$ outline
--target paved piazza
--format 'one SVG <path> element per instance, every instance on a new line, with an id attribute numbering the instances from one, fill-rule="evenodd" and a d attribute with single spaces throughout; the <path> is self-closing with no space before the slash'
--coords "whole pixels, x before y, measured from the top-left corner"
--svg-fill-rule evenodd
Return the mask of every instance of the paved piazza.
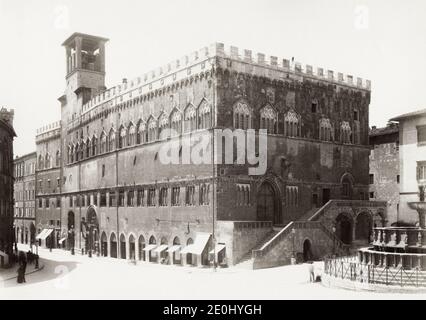
<path id="1" fill-rule="evenodd" d="M 426 299 L 426 294 L 389 294 L 365 292 L 356 292 L 325 288 L 319 283 L 312 284 L 308 282 L 307 265 L 288 266 L 253 271 L 236 267 L 225 269 L 219 269 L 215 272 L 211 269 L 203 269 L 192 267 L 181 267 L 160 265 L 149 263 L 141 263 L 135 266 L 127 261 L 114 259 L 82 256 L 78 255 L 73 256 L 68 252 L 57 250 L 50 251 L 43 249 L 38 249 L 44 269 L 40 271 L 27 276 L 27 284 L 17 284 L 15 279 L 1 282 L 0 299 L 204 299 L 384 299 Z M 21 245 L 20 249 L 24 250 L 28 248 Z M 0 277 L 6 274 L 0 272 Z M 31 271 L 33 266 L 28 267 Z"/>

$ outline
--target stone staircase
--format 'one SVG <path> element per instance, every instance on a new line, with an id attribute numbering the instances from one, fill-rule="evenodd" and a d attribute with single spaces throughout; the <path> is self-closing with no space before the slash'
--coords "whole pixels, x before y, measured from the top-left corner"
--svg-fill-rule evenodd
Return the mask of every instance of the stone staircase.
<path id="1" fill-rule="evenodd" d="M 253 269 L 253 264 L 254 260 L 253 255 L 253 251 L 256 250 L 260 249 L 263 245 L 272 239 L 280 232 L 282 228 L 278 226 L 274 226 L 272 231 L 261 241 L 250 251 L 245 254 L 241 259 L 235 266 L 236 267 L 240 269 L 254 270 Z"/>

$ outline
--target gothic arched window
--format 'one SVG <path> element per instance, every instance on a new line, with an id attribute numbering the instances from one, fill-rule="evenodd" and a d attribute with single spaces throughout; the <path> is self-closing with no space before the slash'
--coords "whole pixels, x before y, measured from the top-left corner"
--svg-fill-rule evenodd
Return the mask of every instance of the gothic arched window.
<path id="1" fill-rule="evenodd" d="M 147 136 L 146 127 L 145 123 L 141 120 L 139 120 L 137 127 L 137 139 L 136 143 L 139 144 L 145 143 L 147 140 Z"/>
<path id="2" fill-rule="evenodd" d="M 115 128 L 111 128 L 110 133 L 109 131 L 108 144 L 108 151 L 114 151 L 116 146 L 116 133 L 114 129 Z"/>
<path id="3" fill-rule="evenodd" d="M 100 152 L 101 154 L 107 152 L 107 136 L 105 132 L 106 131 L 103 131 L 100 137 Z"/>
<path id="4" fill-rule="evenodd" d="M 127 130 L 126 129 L 124 126 L 122 126 L 119 131 L 119 135 L 118 148 L 120 149 L 124 147 L 126 147 Z"/>
<path id="5" fill-rule="evenodd" d="M 169 128 L 169 117 L 164 113 L 163 112 L 159 119 L 159 138 L 161 139 L 168 138 L 169 134 L 168 130 Z"/>
<path id="6" fill-rule="evenodd" d="M 157 140 L 157 122 L 152 116 L 148 122 L 148 137 L 147 141 L 150 142 Z"/>
<path id="7" fill-rule="evenodd" d="M 195 107 L 191 104 L 187 106 L 186 110 L 185 108 L 184 121 L 184 131 L 185 133 L 194 131 L 196 128 L 196 111 Z"/>
<path id="8" fill-rule="evenodd" d="M 344 121 L 341 123 L 340 130 L 340 142 L 343 143 L 347 143 L 345 144 L 351 143 L 351 128 L 348 122 Z"/>
<path id="9" fill-rule="evenodd" d="M 182 115 L 180 111 L 176 109 L 172 112 L 170 119 L 171 123 L 171 133 L 173 136 L 177 136 L 181 134 L 182 130 Z"/>
<path id="10" fill-rule="evenodd" d="M 266 129 L 269 134 L 276 134 L 277 115 L 276 111 L 268 104 L 260 110 L 260 129 Z"/>
<path id="11" fill-rule="evenodd" d="M 136 129 L 132 122 L 130 123 L 128 131 L 128 145 L 131 146 L 135 145 L 136 141 Z"/>
<path id="12" fill-rule="evenodd" d="M 198 109 L 198 117 L 199 115 L 198 128 L 200 129 L 204 129 L 209 128 L 212 126 L 211 121 L 211 106 L 204 98 Z"/>
<path id="13" fill-rule="evenodd" d="M 286 136 L 292 137 L 296 137 L 301 136 L 301 132 L 300 117 L 297 113 L 292 110 L 291 110 L 286 113 L 286 114 L 284 118 L 284 131 Z"/>
<path id="14" fill-rule="evenodd" d="M 243 102 L 239 102 L 234 105 L 233 110 L 233 114 L 234 128 L 237 129 L 241 129 L 245 130 L 251 128 L 251 110 L 247 104 Z"/>
<path id="15" fill-rule="evenodd" d="M 320 132 L 319 133 L 319 139 L 325 141 L 331 141 L 333 140 L 332 131 L 332 126 L 330 120 L 331 119 L 323 118 L 319 121 Z"/>

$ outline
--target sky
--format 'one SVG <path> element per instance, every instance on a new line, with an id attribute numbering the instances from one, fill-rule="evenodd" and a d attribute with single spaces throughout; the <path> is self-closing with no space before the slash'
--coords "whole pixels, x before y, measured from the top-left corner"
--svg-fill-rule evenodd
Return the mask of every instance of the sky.
<path id="1" fill-rule="evenodd" d="M 384 126 L 391 117 L 426 107 L 426 0 L 399 1 L 395 0 L 299 0 L 295 1 L 283 0 L 122 0 L 118 1 L 92 0 L 55 1 L 51 0 L 0 0 L 0 106 L 15 109 L 14 125 L 18 136 L 14 143 L 15 154 L 20 156 L 35 150 L 35 133 L 37 128 L 60 119 L 60 104 L 57 99 L 65 90 L 65 49 L 60 45 L 72 32 L 81 32 L 110 38 L 106 48 L 106 86 L 110 87 L 120 83 L 122 78 L 133 78 L 216 41 L 282 58 L 294 58 L 299 62 L 372 80 L 372 95 L 370 107 L 370 125 Z"/>

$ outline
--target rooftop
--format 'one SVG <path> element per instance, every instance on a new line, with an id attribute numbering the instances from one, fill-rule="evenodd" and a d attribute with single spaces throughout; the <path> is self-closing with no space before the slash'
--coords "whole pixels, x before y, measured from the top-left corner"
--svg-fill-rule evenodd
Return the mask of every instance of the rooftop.
<path id="1" fill-rule="evenodd" d="M 370 129 L 369 136 L 371 137 L 376 136 L 380 136 L 392 134 L 400 132 L 399 131 L 399 125 L 396 123 L 389 123 L 386 127 L 378 128 L 374 126 Z"/>
<path id="2" fill-rule="evenodd" d="M 72 43 L 73 40 L 77 37 L 81 37 L 87 39 L 87 40 L 100 41 L 106 42 L 110 40 L 109 39 L 102 37 L 100 37 L 83 33 L 75 32 L 65 40 L 62 44 L 62 46 L 66 46 Z"/>
<path id="3" fill-rule="evenodd" d="M 426 115 L 426 109 L 421 109 L 416 111 L 400 115 L 389 120 L 392 121 L 398 121 L 403 120 L 409 118 L 425 115 Z"/>

